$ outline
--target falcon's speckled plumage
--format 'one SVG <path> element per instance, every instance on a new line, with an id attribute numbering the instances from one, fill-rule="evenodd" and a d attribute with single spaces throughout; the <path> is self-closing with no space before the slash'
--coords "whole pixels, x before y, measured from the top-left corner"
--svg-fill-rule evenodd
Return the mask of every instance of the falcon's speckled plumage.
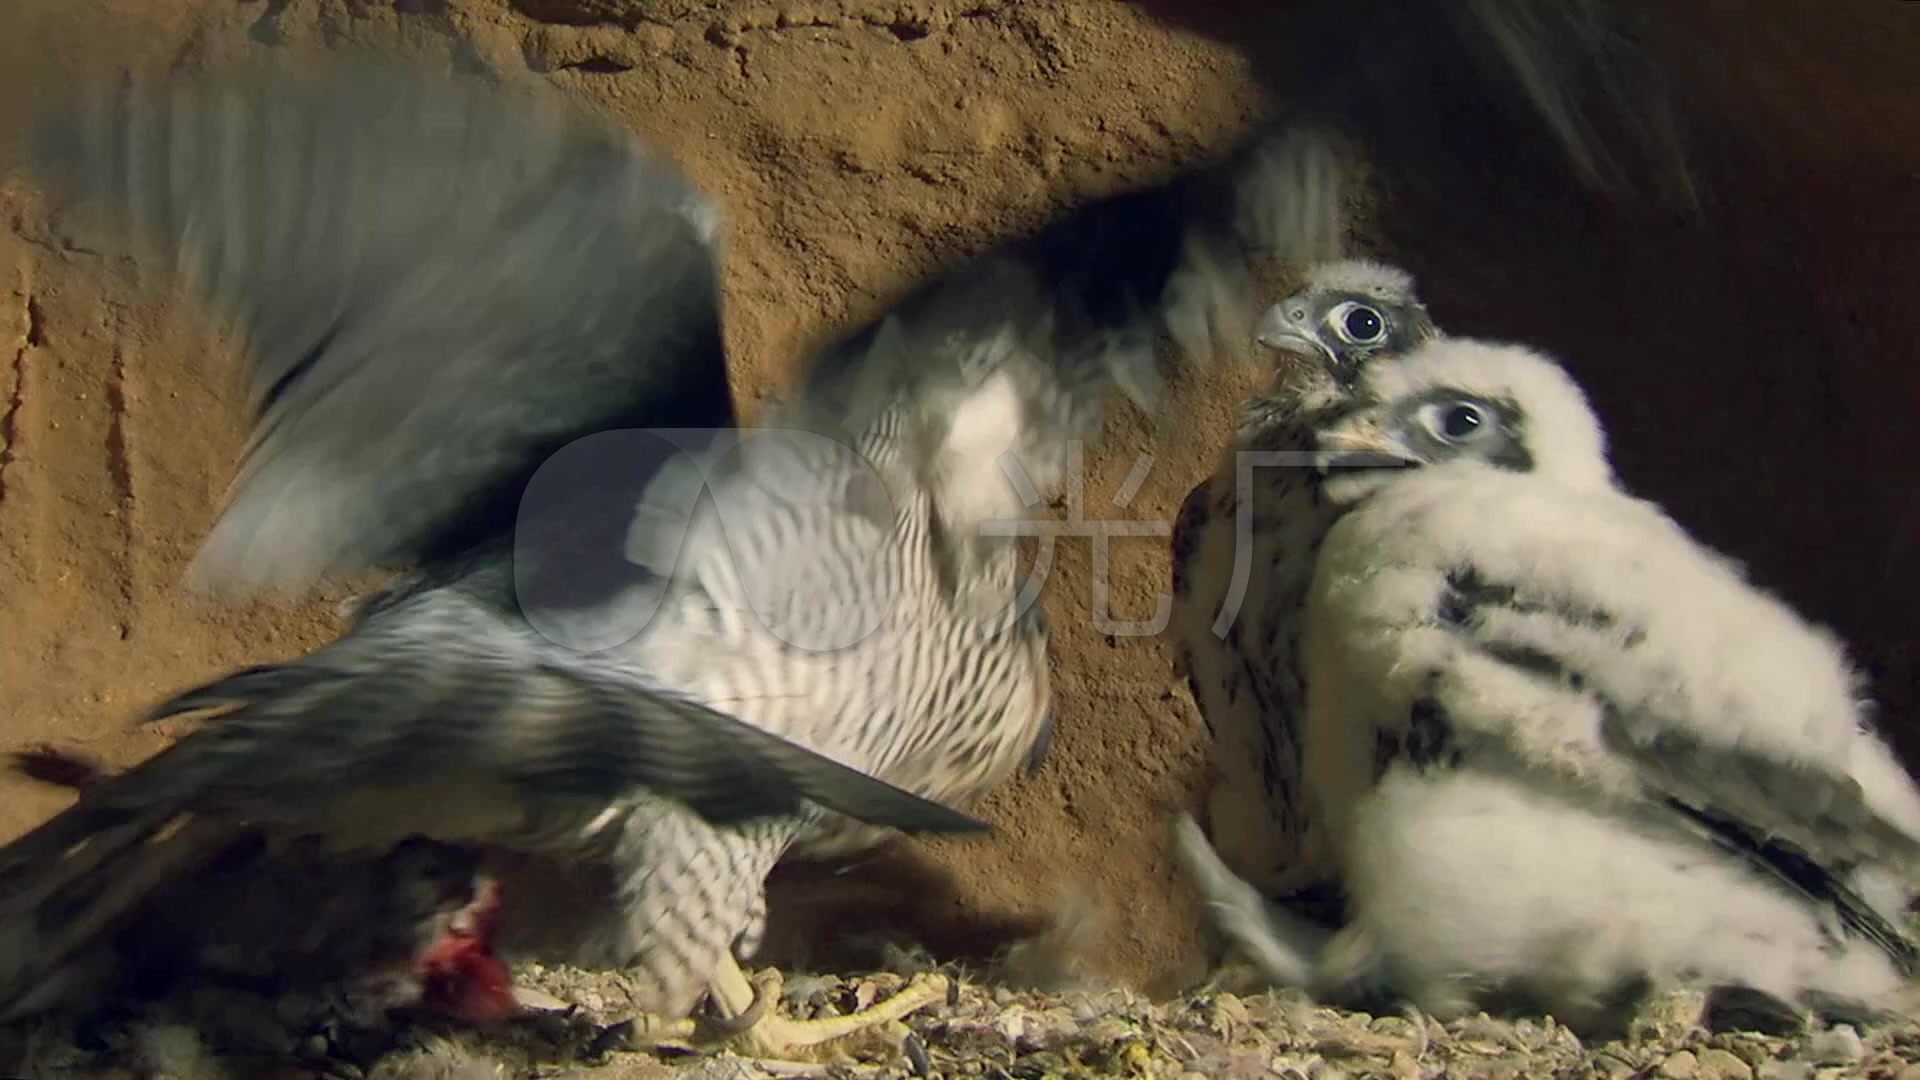
<path id="1" fill-rule="evenodd" d="M 796 656 L 752 632 L 750 603 L 783 604 L 782 585 L 867 575 L 920 540 L 883 515 L 850 527 L 821 484 L 843 497 L 871 473 L 813 444 L 811 462 L 763 453 L 715 488 L 728 524 L 632 522 L 657 468 L 679 469 L 667 442 L 623 428 L 730 428 L 710 209 L 670 165 L 622 134 L 542 102 L 366 65 L 313 77 L 247 76 L 174 87 L 138 86 L 87 110 L 63 110 L 45 126 L 37 161 L 55 182 L 100 199 L 178 258 L 211 306 L 243 324 L 258 426 L 244 468 L 193 569 L 198 583 L 228 590 L 305 587 L 324 576 L 411 563 L 418 571 L 368 599 L 345 637 L 305 657 L 239 672 L 165 702 L 154 716 L 223 713 L 144 764 L 89 786 L 74 807 L 0 851 L 0 1016 L 85 1004 L 99 986 L 68 977 L 141 902 L 253 833 L 280 844 L 310 835 L 375 858 L 411 837 L 611 862 L 623 908 L 595 938 L 599 960 L 631 963 L 650 1004 L 684 1013 L 730 948 L 758 936 L 763 874 L 796 833 L 835 811 L 876 824 L 939 832 L 985 827 L 928 799 L 960 794 L 952 784 L 908 794 L 939 761 L 966 760 L 955 781 L 1010 770 L 1034 739 L 1045 702 L 1031 642 L 1022 636 L 949 674 L 964 708 L 940 712 L 895 661 L 897 637 L 839 654 Z M 881 712 L 938 719 L 932 744 L 909 723 L 834 728 L 842 711 Z M 811 579 L 790 564 L 821 527 L 845 532 Z M 621 558 L 676 523 L 685 533 L 672 564 Z M 875 698 L 836 703 L 849 678 Z M 971 644 L 971 620 L 936 631 Z M 904 785 L 878 780 L 905 763 Z"/>
<path id="2" fill-rule="evenodd" d="M 1306 465 L 1315 426 L 1346 403 L 1352 387 L 1374 357 L 1402 352 L 1439 335 L 1405 271 L 1368 260 L 1347 260 L 1313 266 L 1300 290 L 1270 307 L 1258 325 L 1258 340 L 1272 348 L 1309 357 L 1310 363 L 1283 366 L 1266 392 L 1243 403 L 1238 430 L 1214 474 L 1191 492 L 1183 504 L 1172 539 L 1173 616 L 1170 625 L 1176 662 L 1208 727 L 1213 778 L 1207 801 L 1209 834 L 1231 864 L 1269 895 L 1324 893 L 1326 868 L 1309 845 L 1309 816 L 1301 803 L 1299 727 L 1303 721 L 1306 689 L 1299 651 L 1304 600 L 1320 542 L 1336 513 L 1320 494 L 1320 476 Z M 1291 452 L 1301 460 L 1266 462 L 1256 455 Z"/>
<path id="3" fill-rule="evenodd" d="M 349 633 L 310 655 L 237 673 L 163 703 L 155 716 L 226 711 L 152 760 L 86 787 L 75 806 L 0 852 L 0 1018 L 89 1003 L 102 989 L 87 964 L 143 903 L 250 835 L 280 846 L 308 836 L 373 859 L 414 837 L 610 867 L 618 902 L 581 959 L 630 967 L 642 1003 L 681 1015 L 710 987 L 736 1017 L 754 996 L 733 959 L 758 947 L 767 871 L 786 853 L 843 854 L 884 838 L 882 828 L 963 831 L 979 825 L 940 803 L 972 801 L 1045 751 L 1050 720 L 1044 613 L 1021 593 L 1014 543 L 982 523 L 1029 516 L 1063 483 L 1068 439 L 1098 436 L 1101 400 L 1116 383 L 1149 407 L 1158 400 L 1159 335 L 1174 323 L 1200 360 L 1250 331 L 1256 312 L 1242 304 L 1252 251 L 1289 253 L 1296 237 L 1253 204 L 1266 192 L 1323 221 L 1337 214 L 1280 141 L 1184 180 L 1209 198 L 1160 192 L 1087 206 L 1046 232 L 963 262 L 809 363 L 795 391 L 742 431 L 726 389 L 715 256 L 718 214 L 665 162 L 624 134 L 547 101 L 360 64 L 309 76 L 239 74 L 172 87 L 137 86 L 92 110 L 60 110 L 44 129 L 37 163 L 54 182 L 104 201 L 180 261 L 206 301 L 244 326 L 257 431 L 231 495 L 193 567 L 197 584 L 222 590 L 303 589 L 322 577 L 397 565 L 412 572 L 358 604 Z M 874 1011 L 810 1029 L 756 1021 L 757 1050 L 793 1049 L 932 999 L 936 979 Z"/>
<path id="4" fill-rule="evenodd" d="M 1339 519 L 1325 539 L 1307 603 L 1305 793 L 1349 896 L 1349 922 L 1332 940 L 1257 901 L 1215 858 L 1191 820 L 1179 823 L 1179 850 L 1234 935 L 1274 978 L 1334 995 L 1383 990 L 1445 1017 L 1516 1000 L 1588 1029 L 1612 1027 L 1644 989 L 1687 981 L 1855 1019 L 1908 1005 L 1919 952 L 1902 931 L 1904 909 L 1920 887 L 1920 790 L 1875 731 L 1841 643 L 1747 579 L 1741 567 L 1699 544 L 1657 506 L 1621 491 L 1607 459 L 1605 437 L 1580 388 L 1550 359 L 1523 347 L 1451 338 L 1369 365 L 1348 408 L 1326 420 L 1316 438 Z"/>

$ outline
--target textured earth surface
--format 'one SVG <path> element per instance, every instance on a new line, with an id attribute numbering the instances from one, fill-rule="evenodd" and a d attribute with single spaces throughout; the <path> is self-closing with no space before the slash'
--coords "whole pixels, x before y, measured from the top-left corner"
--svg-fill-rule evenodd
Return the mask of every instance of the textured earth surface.
<path id="1" fill-rule="evenodd" d="M 131 64 L 193 71 L 243 54 L 286 58 L 367 45 L 556 86 L 657 140 L 726 206 L 730 235 L 725 274 L 734 384 L 749 401 L 762 396 L 817 339 L 876 310 L 947 256 L 986 245 L 1069 201 L 1148 179 L 1222 146 L 1271 104 L 1259 2 L 827 0 L 13 0 L 0 46 L 0 139 L 12 138 L 34 101 L 68 92 L 77 74 Z M 1704 220 L 1651 220 L 1598 209 L 1500 170 L 1387 196 L 1376 239 L 1418 274 L 1445 326 L 1530 340 L 1561 354 L 1593 391 L 1629 481 L 1856 643 L 1909 759 L 1920 746 L 1913 715 L 1920 660 L 1920 494 L 1909 480 L 1911 414 L 1920 392 L 1920 99 L 1920 6 L 1898 3 L 1760 5 L 1698 0 L 1671 6 L 1704 115 L 1695 118 L 1708 201 Z M 1152 619 L 1165 579 L 1165 548 L 1152 538 L 1114 544 L 1108 609 L 1095 618 L 1091 541 L 1066 537 L 1045 596 L 1054 620 L 1059 734 L 1051 763 L 988 801 L 998 843 L 912 845 L 849 874 L 792 874 L 777 893 L 769 961 L 829 967 L 841 918 L 898 929 L 945 960 L 979 964 L 1080 897 L 1099 915 L 1076 940 L 1070 965 L 1084 994 L 1046 997 L 978 984 L 912 1022 L 936 1068 L 954 1075 L 1433 1075 L 1800 1075 L 1897 1071 L 1902 1042 L 1712 1040 L 1677 1023 L 1611 1057 L 1543 1026 L 1439 1027 L 1310 1011 L 1261 997 L 1176 996 L 1206 974 L 1207 949 L 1164 847 L 1159 815 L 1196 790 L 1201 728 L 1159 637 L 1114 632 L 1103 622 Z M 121 765 L 151 754 L 169 733 L 128 730 L 129 716 L 161 695 L 236 665 L 300 653 L 336 631 L 335 595 L 294 606 L 201 606 L 181 594 L 178 575 L 216 507 L 242 436 L 229 347 L 49 209 L 19 176 L 0 183 L 0 750 L 59 738 Z M 1218 450 L 1239 385 L 1210 385 L 1158 439 L 1121 413 L 1087 471 L 1087 515 L 1165 520 Z M 0 839 L 60 807 L 62 795 L 0 779 Z M 793 977 L 788 988 L 840 1006 L 862 982 Z M 1144 484 L 1125 508 L 1110 501 L 1143 453 L 1154 456 Z M 606 1076 L 648 1075 L 643 1059 L 601 1046 Z M 585 1066 L 555 1050 L 541 1074 Z"/>
<path id="2" fill-rule="evenodd" d="M 1620 1038 L 1590 1043 L 1549 1019 L 1499 1019 L 1480 1015 L 1443 1024 L 1412 1011 L 1378 1015 L 1321 1008 L 1293 994 L 1234 992 L 1234 968 L 1202 987 L 1158 999 L 1125 988 L 1055 985 L 1044 991 L 1021 985 L 1013 969 L 997 968 L 978 981 L 956 966 L 945 969 L 951 989 L 945 1001 L 908 1018 L 905 1024 L 817 1061 L 765 1062 L 730 1055 L 670 1056 L 634 1048 L 626 985 L 620 975 L 534 966 L 523 971 L 524 998 L 546 1007 L 485 1036 L 423 1025 L 369 1050 L 316 1035 L 297 1040 L 271 1060 L 216 1054 L 186 1025 L 150 1025 L 113 1040 L 107 1054 L 123 1065 L 104 1071 L 87 1063 L 96 1053 L 40 1046 L 25 1067 L 36 1080 L 243 1080 L 258 1076 L 287 1080 L 742 1080 L 801 1075 L 837 1078 L 975 1077 L 1020 1080 L 1115 1077 L 1130 1080 L 1323 1080 L 1450 1077 L 1705 1080 L 1918 1080 L 1920 1026 L 1860 1030 L 1842 1025 L 1788 1035 L 1709 1031 L 1698 1022 L 1706 1003 L 1700 995 L 1676 992 L 1651 1001 Z M 789 976 L 784 1008 L 795 1017 L 831 1017 L 885 999 L 907 982 L 898 972 L 855 976 Z M 898 956 L 895 967 L 925 970 L 910 957 Z"/>

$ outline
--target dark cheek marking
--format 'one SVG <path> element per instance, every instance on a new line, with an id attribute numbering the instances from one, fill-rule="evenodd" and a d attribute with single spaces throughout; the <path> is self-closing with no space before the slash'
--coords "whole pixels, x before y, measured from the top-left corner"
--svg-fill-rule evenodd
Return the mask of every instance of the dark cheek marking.
<path id="1" fill-rule="evenodd" d="M 1503 442 L 1500 448 L 1486 458 L 1490 463 L 1511 471 L 1523 473 L 1534 471 L 1535 463 L 1533 456 L 1517 438 L 1509 436 Z"/>
<path id="2" fill-rule="evenodd" d="M 1525 421 L 1513 404 L 1497 400 L 1491 404 L 1499 417 L 1502 446 L 1487 459 L 1494 465 L 1517 472 L 1532 472 L 1536 462 L 1527 447 L 1527 434 Z"/>

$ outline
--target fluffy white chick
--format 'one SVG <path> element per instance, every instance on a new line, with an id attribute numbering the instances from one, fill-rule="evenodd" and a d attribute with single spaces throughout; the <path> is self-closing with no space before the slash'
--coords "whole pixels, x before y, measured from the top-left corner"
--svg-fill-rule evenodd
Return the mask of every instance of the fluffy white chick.
<path id="1" fill-rule="evenodd" d="M 1261 345 L 1311 362 L 1283 367 L 1266 390 L 1242 403 L 1237 433 L 1213 473 L 1185 499 L 1171 539 L 1173 605 L 1169 631 L 1178 673 L 1183 674 L 1210 733 L 1211 785 L 1207 795 L 1206 829 L 1232 867 L 1267 893 L 1325 918 L 1338 902 L 1318 858 L 1302 796 L 1300 744 L 1307 690 L 1300 649 L 1305 597 L 1321 541 L 1338 511 L 1320 492 L 1321 476 L 1308 466 L 1316 427 L 1344 407 L 1356 380 L 1375 356 L 1405 352 L 1439 333 L 1406 271 L 1372 260 L 1344 259 L 1310 266 L 1299 290 L 1267 308 L 1255 331 Z"/>
<path id="2" fill-rule="evenodd" d="M 1319 431 L 1326 494 L 1345 511 L 1324 542 L 1309 599 L 1305 653 L 1311 688 L 1304 749 L 1307 800 L 1328 831 L 1349 901 L 1347 924 L 1328 941 L 1239 895 L 1186 822 L 1176 836 L 1181 853 L 1230 933 L 1275 977 L 1330 997 L 1385 993 L 1443 1017 L 1500 1006 L 1543 1011 L 1582 1031 L 1614 1028 L 1644 991 L 1683 983 L 1755 993 L 1790 1008 L 1859 1020 L 1908 1005 L 1917 952 L 1898 924 L 1920 874 L 1920 791 L 1874 730 L 1841 642 L 1747 579 L 1741 567 L 1695 541 L 1656 505 L 1624 493 L 1614 480 L 1601 427 L 1579 387 L 1550 359 L 1523 347 L 1447 338 L 1367 367 L 1350 409 Z"/>

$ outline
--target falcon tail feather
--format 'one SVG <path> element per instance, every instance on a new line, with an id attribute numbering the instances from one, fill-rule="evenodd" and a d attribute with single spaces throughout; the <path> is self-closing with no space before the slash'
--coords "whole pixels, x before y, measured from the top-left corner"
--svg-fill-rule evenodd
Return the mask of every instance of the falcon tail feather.
<path id="1" fill-rule="evenodd" d="M 0 1024 L 36 1014 L 94 1008 L 126 988 L 143 995 L 185 980 L 239 978 L 251 981 L 272 956 L 294 965 L 272 976 L 283 988 L 318 990 L 346 1011 L 406 1003 L 408 982 L 394 966 L 450 930 L 445 921 L 478 901 L 491 886 L 482 872 L 483 851 L 410 836 L 383 853 L 327 851 L 323 838 L 276 836 L 226 821 L 157 807 L 70 843 L 60 859 L 8 867 L 0 893 Z M 45 747 L 12 755 L 14 773 L 54 786 L 84 791 L 111 777 L 114 771 L 74 751 Z"/>

